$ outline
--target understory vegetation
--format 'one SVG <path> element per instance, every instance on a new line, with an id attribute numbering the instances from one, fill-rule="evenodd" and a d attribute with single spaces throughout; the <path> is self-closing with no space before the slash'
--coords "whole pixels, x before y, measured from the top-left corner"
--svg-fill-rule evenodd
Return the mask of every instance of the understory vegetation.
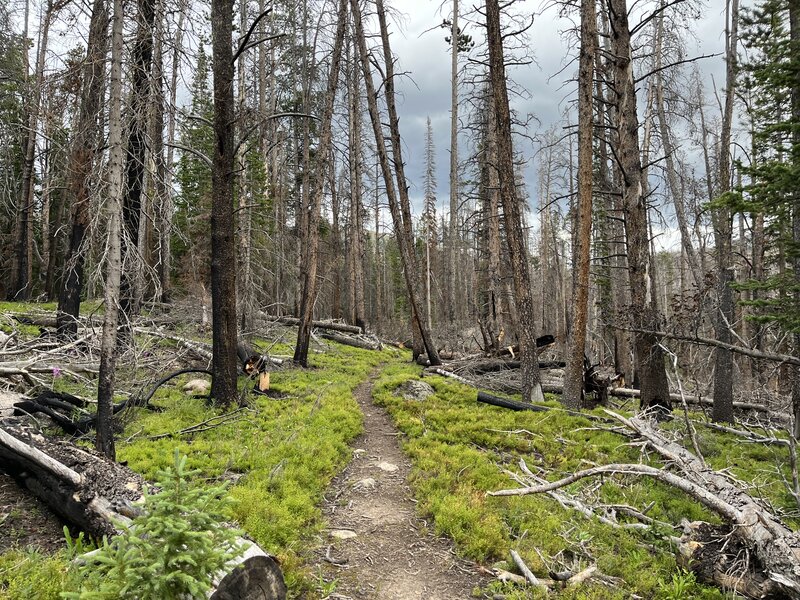
<path id="1" fill-rule="evenodd" d="M 522 458 L 533 472 L 552 480 L 581 469 L 602 464 L 648 461 L 625 437 L 609 431 L 612 425 L 568 415 L 552 397 L 547 412 L 517 412 L 476 403 L 475 389 L 434 376 L 424 378 L 437 392 L 424 401 L 408 400 L 392 392 L 402 382 L 419 376 L 420 368 L 409 364 L 393 364 L 384 370 L 374 389 L 375 401 L 389 410 L 399 429 L 406 435 L 404 448 L 414 462 L 412 485 L 421 513 L 430 519 L 437 533 L 453 538 L 459 553 L 476 561 L 514 571 L 508 550 L 516 549 L 534 573 L 540 575 L 567 570 L 576 572 L 595 563 L 603 574 L 625 580 L 615 589 L 595 580 L 557 594 L 558 598 L 593 599 L 630 598 L 632 593 L 648 598 L 725 598 L 719 590 L 700 584 L 676 562 L 676 550 L 669 536 L 680 536 L 680 531 L 665 524 L 678 525 L 682 519 L 720 522 L 718 518 L 689 497 L 659 482 L 625 475 L 581 481 L 567 488 L 574 495 L 585 498 L 587 504 L 629 505 L 662 522 L 643 532 L 615 529 L 562 507 L 546 494 L 517 497 L 487 497 L 484 492 L 519 487 L 502 469 L 519 473 L 518 462 Z M 779 465 L 789 477 L 787 447 L 743 443 L 732 436 L 698 427 L 697 440 L 708 464 L 754 486 L 750 493 L 762 496 L 779 509 L 794 510 L 792 526 L 797 526 L 797 508 L 777 471 Z M 510 584 L 493 583 L 491 587 L 509 599 L 537 597 Z M 683 443 L 684 422 L 678 419 L 667 426 Z M 594 416 L 606 416 L 600 411 L 593 411 Z"/>
<path id="2" fill-rule="evenodd" d="M 240 390 L 248 405 L 226 409 L 209 406 L 205 398 L 192 396 L 182 388 L 192 375 L 181 376 L 160 387 L 150 403 L 154 409 L 137 408 L 124 413 L 117 436 L 118 459 L 151 481 L 174 463 L 175 452 L 187 456 L 187 469 L 197 470 L 194 482 L 210 487 L 226 484 L 231 498 L 229 520 L 265 550 L 279 557 L 291 598 L 323 599 L 336 587 L 310 568 L 312 550 L 320 546 L 325 523 L 320 508 L 326 488 L 352 457 L 352 443 L 362 430 L 362 415 L 352 392 L 374 373 L 373 399 L 388 411 L 402 434 L 400 439 L 413 464 L 411 484 L 419 513 L 436 533 L 451 538 L 459 555 L 486 567 L 515 571 L 508 552 L 515 549 L 536 575 L 583 569 L 594 564 L 604 576 L 549 595 L 566 599 L 661 598 L 725 598 L 721 591 L 698 583 L 685 565 L 678 562 L 672 537 L 680 537 L 681 520 L 719 522 L 718 518 L 689 497 L 663 484 L 648 479 L 617 475 L 573 483 L 565 492 L 591 505 L 631 506 L 655 520 L 654 526 L 637 530 L 614 528 L 563 507 L 547 494 L 516 497 L 488 497 L 485 492 L 518 486 L 507 472 L 519 473 L 520 458 L 535 473 L 550 481 L 587 467 L 613 463 L 659 462 L 614 429 L 601 409 L 573 417 L 551 396 L 545 412 L 517 412 L 476 403 L 476 390 L 440 376 L 424 377 L 436 392 L 424 400 L 408 400 L 395 392 L 403 382 L 421 377 L 422 368 L 410 362 L 410 353 L 390 348 L 375 352 L 329 343 L 312 353 L 309 369 L 284 368 L 272 372 L 269 396 L 252 394 L 252 382 L 240 377 Z M 744 443 L 738 438 L 701 426 L 705 415 L 692 413 L 699 447 L 709 466 L 751 485 L 750 493 L 768 500 L 793 528 L 800 523 L 795 502 L 783 481 L 790 479 L 787 446 Z M 0 599 L 58 598 L 71 582 L 70 562 L 81 549 L 65 544 L 64 549 L 52 555 L 20 547 L 0 555 Z M 501 594 L 509 600 L 540 597 L 541 592 L 488 578 L 480 597 Z M 125 389 L 145 388 L 165 374 L 154 372 L 151 368 L 123 366 Z M 273 355 L 290 354 L 290 334 L 277 340 L 253 340 L 256 347 Z M 141 341 L 155 360 L 178 351 L 170 340 Z M 69 377 L 53 377 L 54 388 L 91 397 L 91 390 Z M 677 418 L 663 427 L 690 448 L 684 419 Z M 200 341 L 205 334 L 188 328 L 179 334 Z M 22 326 L 15 325 L 18 335 L 33 335 Z"/>

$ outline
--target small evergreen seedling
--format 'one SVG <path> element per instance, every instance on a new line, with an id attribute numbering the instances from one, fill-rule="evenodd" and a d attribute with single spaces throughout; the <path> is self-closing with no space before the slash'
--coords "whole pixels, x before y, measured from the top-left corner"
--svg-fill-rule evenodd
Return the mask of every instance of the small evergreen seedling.
<path id="1" fill-rule="evenodd" d="M 145 497 L 143 512 L 122 533 L 111 540 L 104 539 L 102 545 L 78 571 L 79 591 L 61 594 L 65 598 L 85 600 L 106 599 L 174 600 L 188 598 L 204 598 L 211 586 L 213 575 L 243 551 L 236 543 L 237 533 L 223 524 L 230 501 L 225 494 L 225 486 L 194 486 L 188 482 L 199 471 L 186 471 L 186 456 L 181 457 L 176 448 L 174 467 L 159 472 L 157 479 L 161 492 Z"/>

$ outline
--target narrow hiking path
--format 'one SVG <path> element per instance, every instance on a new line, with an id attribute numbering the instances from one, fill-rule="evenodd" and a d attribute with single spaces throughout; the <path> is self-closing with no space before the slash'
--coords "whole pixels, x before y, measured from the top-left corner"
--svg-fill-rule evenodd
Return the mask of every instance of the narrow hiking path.
<path id="1" fill-rule="evenodd" d="M 385 410 L 372 404 L 372 389 L 374 381 L 380 371 L 376 369 L 367 380 L 357 387 L 354 394 L 364 415 L 364 432 L 353 444 L 353 460 L 333 482 L 326 496 L 323 508 L 328 525 L 325 540 L 315 559 L 314 567 L 326 582 L 331 582 L 327 597 L 332 599 L 425 600 L 454 600 L 470 598 L 474 587 L 487 584 L 476 571 L 474 565 L 457 558 L 450 541 L 431 535 L 424 521 L 418 517 L 407 480 L 410 470 L 410 462 L 400 448 L 398 432 Z"/>

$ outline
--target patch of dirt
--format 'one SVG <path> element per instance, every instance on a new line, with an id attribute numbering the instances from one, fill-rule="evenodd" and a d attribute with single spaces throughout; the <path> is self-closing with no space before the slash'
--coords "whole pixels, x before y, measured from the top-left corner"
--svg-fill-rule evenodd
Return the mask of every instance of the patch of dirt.
<path id="1" fill-rule="evenodd" d="M 64 547 L 65 541 L 62 522 L 40 501 L 27 491 L 22 489 L 12 477 L 0 470 L 0 529 L 3 533 L 0 537 L 0 554 L 14 548 L 25 549 L 35 548 L 46 553 L 52 553 Z"/>
<path id="2" fill-rule="evenodd" d="M 450 541 L 430 534 L 424 520 L 418 517 L 407 480 L 411 464 L 400 448 L 397 431 L 390 418 L 382 408 L 373 405 L 371 396 L 373 377 L 355 389 L 355 396 L 364 414 L 364 433 L 354 442 L 352 463 L 334 481 L 326 497 L 324 509 L 328 524 L 322 547 L 317 551 L 313 568 L 332 589 L 325 590 L 329 598 L 341 600 L 454 600 L 471 598 L 473 588 L 489 583 L 477 572 L 474 564 L 457 558 Z"/>

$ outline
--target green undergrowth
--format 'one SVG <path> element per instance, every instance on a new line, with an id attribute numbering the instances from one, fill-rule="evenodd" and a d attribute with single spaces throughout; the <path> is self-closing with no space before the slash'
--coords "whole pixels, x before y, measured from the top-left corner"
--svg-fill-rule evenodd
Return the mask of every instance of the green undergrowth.
<path id="1" fill-rule="evenodd" d="M 320 506 L 323 494 L 332 479 L 352 457 L 349 443 L 362 431 L 363 418 L 352 391 L 364 381 L 376 366 L 395 357 L 396 350 L 366 351 L 330 343 L 326 351 L 309 355 L 309 369 L 288 369 L 271 372 L 271 397 L 252 394 L 253 382 L 240 377 L 240 385 L 249 405 L 221 426 L 214 418 L 238 408 L 220 409 L 209 406 L 204 398 L 194 398 L 181 388 L 193 375 L 180 376 L 161 387 L 150 402 L 157 410 L 138 409 L 124 417 L 124 430 L 117 435 L 117 458 L 151 481 L 160 470 L 172 465 L 174 449 L 188 456 L 188 468 L 199 470 L 198 478 L 211 484 L 226 480 L 233 502 L 230 519 L 251 538 L 279 558 L 292 597 L 315 597 L 315 575 L 304 566 L 322 524 Z M 0 599 L 56 599 L 66 578 L 67 550 L 50 556 L 22 550 L 0 554 Z M 137 392 L 137 376 L 123 365 L 118 386 Z M 200 433 L 168 435 L 157 440 L 153 437 L 178 432 L 208 420 L 213 427 Z M 271 354 L 290 354 L 290 346 L 271 346 Z M 57 388 L 78 392 L 68 381 L 57 381 Z M 152 374 L 142 372 L 140 381 L 152 380 Z M 263 349 L 268 345 L 257 340 L 256 345 Z"/>
<path id="2" fill-rule="evenodd" d="M 555 597 L 567 599 L 598 599 L 628 598 L 633 594 L 648 598 L 723 598 L 722 592 L 699 584 L 675 562 L 675 552 L 668 538 L 681 533 L 661 525 L 644 532 L 612 528 L 567 509 L 548 496 L 488 497 L 486 491 L 519 487 L 504 470 L 520 473 L 519 460 L 524 459 L 529 469 L 550 480 L 600 464 L 638 462 L 643 458 L 640 448 L 621 435 L 598 428 L 598 423 L 583 417 L 568 416 L 553 399 L 547 403 L 555 409 L 545 412 L 517 412 L 476 402 L 476 390 L 437 376 L 424 378 L 435 390 L 435 395 L 423 401 L 405 399 L 392 393 L 400 383 L 419 376 L 419 367 L 394 364 L 385 369 L 373 388 L 376 401 L 387 408 L 405 437 L 404 448 L 413 460 L 411 482 L 421 513 L 430 519 L 437 533 L 452 537 L 460 555 L 487 564 L 498 562 L 509 571 L 509 550 L 516 549 L 535 573 L 546 578 L 549 571 L 577 570 L 595 563 L 602 573 L 625 580 L 619 589 L 592 581 L 578 588 L 556 592 Z M 683 519 L 717 522 L 716 517 L 684 494 L 651 479 L 612 475 L 603 479 L 582 480 L 564 489 L 590 503 L 625 504 L 641 509 L 649 507 L 648 515 L 662 522 L 677 524 Z M 761 481 L 760 488 L 775 504 L 788 507 L 788 497 L 775 473 L 775 452 L 786 451 L 733 442 L 730 436 L 704 429 L 697 434 L 710 465 L 730 468 L 744 481 Z M 502 583 L 492 583 L 492 591 L 505 594 L 507 599 L 536 597 Z M 668 427 L 683 431 L 683 422 L 677 420 Z M 651 464 L 660 465 L 653 456 Z"/>
<path id="3" fill-rule="evenodd" d="M 302 567 L 308 541 L 321 527 L 319 506 L 323 493 L 330 481 L 352 456 L 348 444 L 362 431 L 362 416 L 352 392 L 387 355 L 333 345 L 328 353 L 311 356 L 311 368 L 279 371 L 271 374 L 271 391 L 277 398 L 248 394 L 249 408 L 238 415 L 235 421 L 189 437 L 179 436 L 156 439 L 150 437 L 177 431 L 217 416 L 222 411 L 208 407 L 203 399 L 187 397 L 181 388 L 183 379 L 159 390 L 152 402 L 164 412 L 140 411 L 121 437 L 134 436 L 130 442 L 118 445 L 118 458 L 148 478 L 170 464 L 174 447 L 189 457 L 189 465 L 207 479 L 232 481 L 230 493 L 235 502 L 232 517 L 244 531 L 265 549 L 280 559 L 290 589 L 294 595 L 311 585 L 311 577 Z"/>

